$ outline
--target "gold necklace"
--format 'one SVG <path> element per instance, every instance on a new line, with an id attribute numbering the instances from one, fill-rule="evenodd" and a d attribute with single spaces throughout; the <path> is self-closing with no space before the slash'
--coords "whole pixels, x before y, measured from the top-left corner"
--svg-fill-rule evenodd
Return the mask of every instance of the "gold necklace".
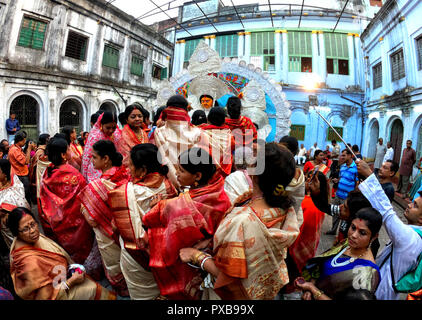
<path id="1" fill-rule="evenodd" d="M 357 257 L 355 258 L 356 257 L 351 257 L 350 260 L 351 263 L 360 258 L 366 253 L 366 249 L 364 252 Z M 351 252 L 351 248 L 349 247 L 350 254 L 352 254 Z"/>

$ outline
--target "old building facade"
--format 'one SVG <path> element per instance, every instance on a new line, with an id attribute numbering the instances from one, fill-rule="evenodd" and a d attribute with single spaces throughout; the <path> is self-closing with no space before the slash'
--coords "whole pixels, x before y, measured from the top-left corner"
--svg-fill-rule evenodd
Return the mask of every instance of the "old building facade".
<path id="1" fill-rule="evenodd" d="M 137 102 L 150 109 L 156 94 L 155 90 L 160 80 L 168 77 L 174 45 L 150 28 L 138 22 L 131 16 L 114 7 L 103 0 L 36 0 L 32 1 L 20 0 L 0 0 L 0 23 L 2 27 L 0 35 L 0 119 L 0 137 L 7 137 L 4 124 L 11 111 L 15 112 L 23 127 L 33 140 L 41 133 L 55 134 L 65 125 L 74 125 L 78 132 L 90 130 L 90 115 L 100 109 L 112 111 L 118 113 L 123 111 L 127 105 Z"/>

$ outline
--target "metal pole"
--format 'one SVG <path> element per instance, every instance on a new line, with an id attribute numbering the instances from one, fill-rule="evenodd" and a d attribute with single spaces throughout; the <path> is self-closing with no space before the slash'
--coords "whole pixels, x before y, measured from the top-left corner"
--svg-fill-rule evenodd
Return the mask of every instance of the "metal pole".
<path id="1" fill-rule="evenodd" d="M 316 112 L 331 128 L 335 133 L 341 140 L 345 145 L 347 149 L 351 152 L 354 157 L 354 158 L 358 159 L 355 161 L 359 161 L 359 160 L 356 156 L 352 150 L 344 140 L 335 129 L 329 122 L 327 119 L 324 118 L 316 108 L 314 105 L 314 108 Z"/>

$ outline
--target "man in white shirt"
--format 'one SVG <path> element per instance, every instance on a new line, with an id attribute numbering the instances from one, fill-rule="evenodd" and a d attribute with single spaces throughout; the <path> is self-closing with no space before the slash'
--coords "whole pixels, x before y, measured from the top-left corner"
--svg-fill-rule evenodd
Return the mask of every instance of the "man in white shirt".
<path id="1" fill-rule="evenodd" d="M 306 161 L 306 153 L 307 151 L 303 144 L 301 144 L 301 147 L 299 151 L 298 155 L 295 156 L 295 159 L 298 165 L 304 164 Z"/>
<path id="2" fill-rule="evenodd" d="M 383 163 L 384 163 L 388 160 L 393 160 L 394 155 L 394 151 L 392 147 L 391 142 L 387 142 L 387 150 L 385 155 L 383 159 Z"/>
<path id="3" fill-rule="evenodd" d="M 393 268 L 395 283 L 405 274 L 415 266 L 422 251 L 422 238 L 414 229 L 422 230 L 422 195 L 413 202 L 409 204 L 404 214 L 408 224 L 403 223 L 401 219 L 398 217 L 375 175 L 370 169 L 367 163 L 361 160 L 357 164 L 359 174 L 367 178 L 358 186 L 362 193 L 369 201 L 373 207 L 380 212 L 383 217 L 383 224 L 391 240 L 377 257 L 376 262 L 380 269 L 381 281 L 375 293 L 377 300 L 402 300 L 406 298 L 406 294 L 394 292 L 391 265 Z"/>
<path id="4" fill-rule="evenodd" d="M 310 148 L 308 152 L 309 160 L 311 160 L 315 157 L 314 156 L 315 151 L 321 149 L 317 147 L 317 142 L 315 142 L 313 146 Z"/>

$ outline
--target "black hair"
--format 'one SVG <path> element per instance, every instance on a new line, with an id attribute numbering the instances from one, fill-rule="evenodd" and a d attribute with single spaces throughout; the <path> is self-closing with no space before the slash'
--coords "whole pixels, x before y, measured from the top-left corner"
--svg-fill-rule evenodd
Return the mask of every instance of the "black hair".
<path id="1" fill-rule="evenodd" d="M 9 141 L 6 139 L 4 139 L 0 141 L 0 144 L 4 145 L 2 144 L 6 141 L 7 142 Z"/>
<path id="2" fill-rule="evenodd" d="M 96 113 L 92 114 L 90 118 L 90 121 L 94 126 L 97 121 L 100 115 L 99 113 Z"/>
<path id="3" fill-rule="evenodd" d="M 126 107 L 125 111 L 124 111 L 126 122 L 133 110 L 137 109 L 138 110 L 143 114 L 141 115 L 144 115 L 142 109 L 144 108 L 138 104 L 133 104 Z"/>
<path id="4" fill-rule="evenodd" d="M 2 172 L 2 173 L 6 175 L 8 181 L 12 180 L 11 179 L 10 173 L 11 171 L 11 165 L 9 160 L 5 159 L 0 159 L 0 168 Z"/>
<path id="5" fill-rule="evenodd" d="M 266 201 L 269 206 L 281 208 L 285 210 L 289 208 L 293 205 L 293 200 L 287 195 L 280 194 L 280 195 L 275 194 L 276 188 L 280 189 L 280 185 L 285 190 L 295 175 L 296 170 L 296 166 L 294 158 L 291 152 L 286 148 L 275 143 L 267 143 L 265 146 L 265 161 L 264 172 L 258 176 L 258 185 L 262 192 Z"/>
<path id="6" fill-rule="evenodd" d="M 167 107 L 166 106 L 162 106 L 158 108 L 155 112 L 153 118 L 153 126 L 156 126 L 159 119 L 163 110 Z"/>
<path id="7" fill-rule="evenodd" d="M 33 140 L 27 139 L 23 148 L 22 151 L 26 154 L 28 148 L 30 143 L 32 142 L 35 143 Z"/>
<path id="8" fill-rule="evenodd" d="M 84 142 L 84 138 L 81 136 L 77 138 L 77 140 L 80 146 L 83 147 L 85 146 Z"/>
<path id="9" fill-rule="evenodd" d="M 141 111 L 143 115 L 144 121 L 145 122 L 146 120 L 150 120 L 150 112 L 143 107 L 142 107 Z"/>
<path id="10" fill-rule="evenodd" d="M 22 207 L 17 207 L 10 212 L 8 216 L 7 222 L 7 226 L 11 232 L 13 236 L 17 237 L 19 233 L 19 224 L 24 214 L 27 214 L 31 216 L 36 222 L 34 215 L 31 211 L 26 208 Z"/>
<path id="11" fill-rule="evenodd" d="M 73 126 L 66 126 L 62 128 L 62 132 L 65 136 L 65 138 L 68 144 L 70 145 L 71 141 L 71 140 L 70 136 L 75 129 Z"/>
<path id="12" fill-rule="evenodd" d="M 241 100 L 237 97 L 230 97 L 227 102 L 227 111 L 231 119 L 239 119 L 241 112 Z"/>
<path id="13" fill-rule="evenodd" d="M 145 168 L 148 174 L 149 173 L 157 172 L 165 176 L 168 172 L 168 168 L 166 165 L 162 165 L 161 156 L 160 151 L 159 153 L 158 147 L 153 144 L 149 143 L 145 143 L 143 144 L 139 144 L 134 146 L 131 151 L 130 155 L 133 165 L 138 169 Z"/>
<path id="14" fill-rule="evenodd" d="M 352 152 L 347 148 L 344 149 L 344 151 L 343 149 L 341 153 L 345 152 L 349 155 L 352 155 Z"/>
<path id="15" fill-rule="evenodd" d="M 43 133 L 45 134 L 41 134 L 38 139 L 38 145 L 46 145 L 50 137 L 51 136 L 47 133 Z"/>
<path id="16" fill-rule="evenodd" d="M 61 133 L 57 133 L 52 137 L 54 138 L 58 138 L 62 139 L 66 141 L 66 137 L 65 134 Z"/>
<path id="17" fill-rule="evenodd" d="M 209 112 L 208 116 L 208 120 L 211 124 L 216 126 L 220 126 L 224 125 L 226 117 L 226 113 L 224 109 L 220 107 L 212 107 Z"/>
<path id="18" fill-rule="evenodd" d="M 392 160 L 388 160 L 385 162 L 391 163 L 390 167 L 390 171 L 395 173 L 393 174 L 396 174 L 399 169 L 399 167 L 398 163 Z"/>
<path id="19" fill-rule="evenodd" d="M 338 142 L 334 139 L 331 141 L 332 143 L 333 144 Z"/>
<path id="20" fill-rule="evenodd" d="M 382 215 L 375 209 L 371 207 L 367 207 L 359 210 L 356 214 L 355 220 L 356 219 L 361 219 L 366 221 L 367 226 L 371 232 L 371 238 L 372 238 L 380 231 L 382 224 Z"/>
<path id="21" fill-rule="evenodd" d="M 201 110 L 197 110 L 193 112 L 192 116 L 191 123 L 195 125 L 199 125 L 207 122 L 207 117 L 205 111 Z"/>
<path id="22" fill-rule="evenodd" d="M 324 151 L 320 149 L 316 149 L 318 150 L 315 150 L 314 155 L 314 159 L 322 152 Z"/>
<path id="23" fill-rule="evenodd" d="M 122 126 L 125 126 L 127 124 L 126 115 L 125 117 L 125 112 L 121 112 L 120 114 L 119 112 L 118 119 L 119 121 Z"/>
<path id="24" fill-rule="evenodd" d="M 201 185 L 205 184 L 212 178 L 216 171 L 216 166 L 211 156 L 205 149 L 197 147 L 193 147 L 180 154 L 179 158 L 179 162 L 182 167 L 190 173 L 194 174 L 198 172 L 202 173 L 202 178 L 197 182 Z"/>
<path id="25" fill-rule="evenodd" d="M 64 154 L 67 152 L 68 144 L 66 140 L 57 136 L 57 134 L 52 138 L 47 145 L 46 150 L 46 154 L 48 158 L 48 159 L 55 167 L 60 166 L 63 162 L 62 154 Z M 48 170 L 48 174 L 49 176 L 53 172 L 54 168 L 49 166 L 47 169 Z"/>
<path id="26" fill-rule="evenodd" d="M 359 150 L 358 144 L 357 146 L 356 144 L 352 146 L 352 151 L 356 152 L 360 151 Z"/>
<path id="27" fill-rule="evenodd" d="M 24 131 L 21 131 L 17 132 L 15 136 L 14 141 L 15 144 L 26 139 L 26 133 Z"/>
<path id="28" fill-rule="evenodd" d="M 291 136 L 287 136 L 287 135 L 281 138 L 279 142 L 284 145 L 287 149 L 291 151 L 293 155 L 297 155 L 297 154 L 299 150 L 299 146 L 297 138 Z"/>
<path id="29" fill-rule="evenodd" d="M 109 156 L 109 157 L 112 162 L 112 166 L 120 167 L 122 165 L 123 157 L 119 152 L 117 152 L 116 148 L 113 142 L 108 140 L 100 140 L 95 143 L 94 143 L 92 147 L 98 155 L 102 158 L 106 157 L 104 156 Z"/>
<path id="30" fill-rule="evenodd" d="M 355 216 L 358 211 L 364 208 L 372 207 L 370 202 L 369 201 L 361 192 L 357 190 L 354 190 L 350 192 L 349 193 L 346 200 L 347 202 L 347 206 L 350 213 L 350 215 L 349 220 L 353 220 Z"/>
<path id="31" fill-rule="evenodd" d="M 187 100 L 182 96 L 178 95 L 172 95 L 168 100 L 166 104 L 167 107 L 170 106 L 181 108 L 187 111 L 188 104 L 189 104 Z"/>
<path id="32" fill-rule="evenodd" d="M 116 114 L 108 111 L 105 111 L 103 114 L 101 121 L 101 125 L 105 125 L 106 124 L 115 122 L 117 125 L 117 118 Z"/>

